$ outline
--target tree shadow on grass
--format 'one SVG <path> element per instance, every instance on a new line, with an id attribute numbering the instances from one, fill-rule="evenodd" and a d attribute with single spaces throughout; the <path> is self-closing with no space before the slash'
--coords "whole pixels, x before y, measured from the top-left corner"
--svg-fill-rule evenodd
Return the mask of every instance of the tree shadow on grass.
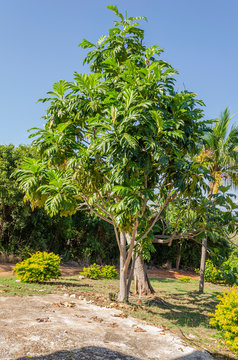
<path id="1" fill-rule="evenodd" d="M 206 324 L 208 327 L 209 321 L 209 317 L 208 313 L 213 312 L 218 301 L 214 300 L 214 294 L 202 294 L 202 295 L 198 292 L 192 292 L 181 291 L 181 292 L 172 294 L 169 300 L 167 299 L 165 300 L 159 297 L 155 297 L 145 302 L 148 307 L 149 307 L 148 311 L 152 314 L 156 315 L 157 313 L 154 307 L 164 310 L 160 312 L 160 316 L 166 319 L 171 321 L 175 324 L 179 326 L 198 327 L 202 324 Z M 173 302 L 173 298 L 177 302 L 175 303 Z"/>

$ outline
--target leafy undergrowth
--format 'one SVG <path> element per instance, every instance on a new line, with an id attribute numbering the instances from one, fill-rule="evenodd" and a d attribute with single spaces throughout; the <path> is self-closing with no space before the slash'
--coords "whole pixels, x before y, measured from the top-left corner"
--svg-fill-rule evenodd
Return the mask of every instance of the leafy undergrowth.
<path id="1" fill-rule="evenodd" d="M 182 282 L 176 279 L 152 279 L 151 281 L 156 292 L 153 296 L 139 299 L 131 294 L 130 299 L 130 304 L 120 304 L 113 300 L 116 296 L 119 285 L 119 280 L 97 280 L 85 279 L 81 280 L 76 276 L 47 282 L 42 284 L 17 282 L 15 277 L 9 278 L 0 278 L 0 296 L 11 296 L 42 295 L 52 293 L 66 293 L 70 295 L 74 294 L 95 302 L 99 306 L 108 306 L 118 308 L 123 311 L 126 315 L 130 315 L 167 330 L 181 337 L 189 344 L 200 349 L 206 348 L 212 355 L 216 359 L 235 359 L 235 356 L 224 347 L 219 344 L 218 340 L 215 336 L 216 332 L 209 324 L 209 313 L 213 312 L 218 301 L 217 296 L 220 292 L 224 291 L 225 287 L 220 285 L 210 284 L 205 284 L 205 293 L 201 295 L 198 291 L 198 280 L 192 280 L 188 283 Z"/>

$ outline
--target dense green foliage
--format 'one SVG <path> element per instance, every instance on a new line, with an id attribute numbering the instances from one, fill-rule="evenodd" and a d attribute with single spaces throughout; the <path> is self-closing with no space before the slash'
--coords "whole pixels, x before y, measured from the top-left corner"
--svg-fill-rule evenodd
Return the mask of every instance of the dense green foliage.
<path id="1" fill-rule="evenodd" d="M 41 282 L 55 278 L 58 278 L 60 275 L 60 271 L 59 269 L 61 258 L 53 253 L 41 252 L 37 252 L 25 260 L 21 262 L 16 264 L 14 270 L 18 279 L 23 282 Z"/>
<path id="2" fill-rule="evenodd" d="M 40 250 L 44 250 L 54 248 L 54 251 L 61 252 L 60 244 L 63 238 L 67 238 L 69 229 L 69 223 L 67 220 L 58 218 L 50 219 L 45 212 L 40 209 L 32 210 L 29 204 L 24 204 L 22 194 L 19 189 L 17 182 L 12 176 L 13 172 L 19 164 L 27 156 L 33 156 L 33 151 L 30 147 L 24 146 L 15 147 L 12 145 L 1 145 L 0 148 L 0 251 L 4 251 L 5 253 L 18 255 L 24 258 L 29 251 Z"/>
<path id="3" fill-rule="evenodd" d="M 112 263 L 116 261 L 118 257 L 118 251 L 115 244 L 112 240 L 114 235 L 112 226 L 84 212 L 78 213 L 71 217 L 64 217 L 56 216 L 52 218 L 48 216 L 44 210 L 39 208 L 32 210 L 30 204 L 23 201 L 23 196 L 19 189 L 18 185 L 12 174 L 19 164 L 24 160 L 26 156 L 33 156 L 34 150 L 28 146 L 23 146 L 15 147 L 12 145 L 0 145 L 0 251 L 6 254 L 13 254 L 23 259 L 29 257 L 29 253 L 36 251 L 52 251 L 55 253 L 60 254 L 63 260 L 81 260 L 87 263 L 96 261 L 99 263 Z"/>
<path id="4" fill-rule="evenodd" d="M 68 260 L 73 259 L 77 261 L 82 261 L 89 264 L 95 262 L 101 264 L 118 264 L 118 248 L 113 240 L 114 236 L 113 227 L 100 219 L 85 212 L 79 212 L 71 217 L 65 217 L 55 216 L 52 218 L 47 215 L 43 209 L 36 208 L 32 210 L 29 204 L 23 202 L 23 196 L 19 190 L 16 181 L 11 175 L 18 165 L 26 156 L 33 155 L 33 149 L 28 146 L 23 146 L 15 147 L 12 145 L 2 145 L 0 148 L 0 183 L 1 197 L 0 208 L 1 212 L 0 221 L 1 229 L 0 248 L 3 252 L 20 256 L 23 259 L 29 257 L 28 252 L 41 251 L 52 251 L 61 255 L 64 260 Z M 169 258 L 174 268 L 179 249 L 178 245 L 182 242 L 181 251 L 181 268 L 193 268 L 199 266 L 200 248 L 200 244 L 186 240 L 178 241 L 174 241 L 171 246 L 166 245 L 154 244 L 156 252 L 151 254 L 151 260 L 154 265 L 164 265 Z M 220 253 L 224 258 L 228 258 L 229 246 L 224 239 L 219 247 L 216 238 L 214 244 L 210 244 L 209 248 L 214 250 L 214 246 L 218 246 Z M 171 229 L 173 224 L 172 217 L 174 210 L 164 218 L 163 222 L 167 222 L 166 228 Z M 185 225 L 186 225 L 185 217 L 181 217 L 180 223 L 183 224 L 176 230 L 180 233 L 186 231 Z M 161 231 L 161 227 L 157 227 L 157 231 Z"/>
<path id="5" fill-rule="evenodd" d="M 214 314 L 212 314 L 212 318 L 210 324 L 216 327 L 225 343 L 231 350 L 238 355 L 238 287 L 233 287 L 233 288 L 223 293 L 219 297 L 220 303 L 216 306 L 216 310 Z"/>

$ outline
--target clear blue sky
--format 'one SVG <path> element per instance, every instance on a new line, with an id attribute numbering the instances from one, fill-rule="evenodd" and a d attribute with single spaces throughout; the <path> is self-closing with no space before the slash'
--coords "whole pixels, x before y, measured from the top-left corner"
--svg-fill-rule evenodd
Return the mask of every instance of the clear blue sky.
<path id="1" fill-rule="evenodd" d="M 50 90 L 53 83 L 61 79 L 72 80 L 73 71 L 86 72 L 81 63 L 86 52 L 80 49 L 78 45 L 82 38 L 94 41 L 107 32 L 115 18 L 114 14 L 105 7 L 109 4 L 117 4 L 120 10 L 127 9 L 130 16 L 145 15 L 150 22 L 141 24 L 145 31 L 145 39 L 147 45 L 157 44 L 165 49 L 164 59 L 170 62 L 180 73 L 177 89 L 183 90 L 183 83 L 187 89 L 196 92 L 199 98 L 204 100 L 206 105 L 205 112 L 206 118 L 215 118 L 228 105 L 232 113 L 238 113 L 238 37 L 238 0 L 232 0 L 172 0 L 168 1 L 156 0 L 87 0 L 0 0 L 0 32 L 1 36 L 0 77 L 1 82 L 0 91 L 1 119 L 0 144 L 14 143 L 15 145 L 29 143 L 27 129 L 36 126 L 43 126 L 42 118 L 46 107 L 36 102 Z M 233 123 L 237 123 L 238 114 L 233 118 Z"/>

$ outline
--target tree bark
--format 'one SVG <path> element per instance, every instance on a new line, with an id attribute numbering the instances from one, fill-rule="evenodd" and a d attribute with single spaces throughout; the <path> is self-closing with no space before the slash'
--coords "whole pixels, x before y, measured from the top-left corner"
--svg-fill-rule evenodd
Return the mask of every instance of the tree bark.
<path id="1" fill-rule="evenodd" d="M 178 253 L 176 261 L 176 270 L 178 271 L 180 266 L 181 256 L 182 243 L 181 243 L 179 244 L 178 245 Z"/>
<path id="2" fill-rule="evenodd" d="M 206 258 L 207 248 L 207 237 L 205 237 L 202 242 L 201 260 L 200 267 L 200 277 L 199 288 L 199 292 L 203 293 L 204 291 L 204 287 L 205 269 Z"/>
<path id="3" fill-rule="evenodd" d="M 124 268 L 124 262 L 121 256 L 120 261 L 120 288 L 118 296 L 118 301 L 121 302 L 128 302 L 128 299 L 129 293 L 127 290 L 127 273 L 125 273 Z"/>
<path id="4" fill-rule="evenodd" d="M 126 258 L 127 254 L 126 247 L 127 243 L 127 239 L 126 234 L 120 233 L 120 244 L 122 251 L 122 252 L 120 255 L 120 287 L 118 297 L 118 301 L 121 302 L 128 302 L 129 294 L 129 289 L 127 285 L 128 270 L 128 266 L 126 269 L 125 266 Z"/>
<path id="5" fill-rule="evenodd" d="M 126 260 L 128 255 L 127 253 L 126 246 L 131 244 L 131 238 L 129 234 L 121 232 L 120 235 L 120 244 L 122 251 L 120 255 L 120 288 L 118 296 L 118 302 L 128 302 L 131 282 L 133 272 L 134 272 L 135 290 L 136 294 L 139 294 L 139 296 L 151 295 L 155 292 L 153 288 L 150 283 L 147 273 L 145 264 L 141 256 L 133 255 L 131 259 L 131 275 L 128 274 L 128 265 L 126 268 Z"/>
<path id="6" fill-rule="evenodd" d="M 134 277 L 135 289 L 135 293 L 139 295 L 140 296 L 147 296 L 152 294 L 155 292 L 149 280 L 147 273 L 146 265 L 140 255 L 137 255 L 136 258 L 135 262 Z"/>

